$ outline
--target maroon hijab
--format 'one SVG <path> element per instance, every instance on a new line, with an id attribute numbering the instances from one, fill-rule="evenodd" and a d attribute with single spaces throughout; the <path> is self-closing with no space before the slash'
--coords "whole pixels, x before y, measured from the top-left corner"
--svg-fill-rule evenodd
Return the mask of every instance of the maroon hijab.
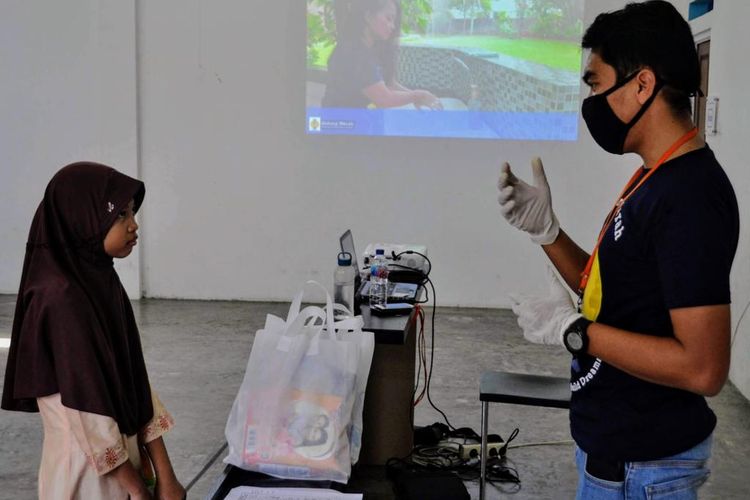
<path id="1" fill-rule="evenodd" d="M 36 398 L 60 392 L 63 405 L 78 410 L 109 416 L 116 420 L 122 433 L 133 436 L 153 417 L 150 389 L 138 332 L 130 302 L 113 267 L 113 259 L 104 252 L 103 240 L 118 216 L 133 198 L 135 211 L 139 208 L 146 191 L 143 183 L 106 166 L 92 163 L 75 163 L 62 168 L 50 181 L 31 225 L 16 306 L 2 398 L 2 409 L 37 412 Z"/>

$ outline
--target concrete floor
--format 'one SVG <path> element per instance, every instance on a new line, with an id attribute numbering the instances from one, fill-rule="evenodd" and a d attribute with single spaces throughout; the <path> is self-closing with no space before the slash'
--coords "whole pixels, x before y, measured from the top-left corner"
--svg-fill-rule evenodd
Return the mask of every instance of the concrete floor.
<path id="1" fill-rule="evenodd" d="M 287 304 L 267 303 L 143 300 L 134 304 L 152 384 L 176 419 L 176 428 L 164 438 L 178 476 L 185 486 L 192 484 L 188 496 L 191 500 L 204 498 L 223 469 L 224 423 L 242 378 L 255 331 L 261 327 L 267 313 L 285 315 Z M 566 376 L 569 359 L 564 350 L 528 344 L 522 338 L 511 311 L 504 310 L 440 308 L 437 315 L 432 399 L 457 427 L 469 426 L 479 431 L 480 419 L 478 383 L 481 372 L 489 369 Z M 750 403 L 729 383 L 720 394 L 709 402 L 718 416 L 711 478 L 701 491 L 701 499 L 750 499 L 750 489 L 746 482 L 750 460 Z M 576 475 L 572 456 L 573 444 L 553 444 L 511 449 L 507 456 L 520 475 L 521 489 L 509 486 L 501 490 L 490 487 L 488 499 L 561 499 L 574 497 Z M 36 477 L 42 438 L 39 415 L 1 411 L 0 416 L 0 499 L 22 500 L 36 498 Z M 513 444 L 570 441 L 566 410 L 561 410 L 494 404 L 490 411 L 490 431 L 506 438 L 516 426 L 521 431 Z M 0 337 L 10 336 L 15 297 L 0 295 Z M 376 470 L 368 481 L 375 492 L 366 499 L 393 499 L 389 485 Z M 442 419 L 425 401 L 415 411 L 415 425 L 429 425 Z M 4 373 L 8 349 L 0 349 L 0 373 Z M 473 499 L 478 498 L 477 482 L 466 482 Z"/>

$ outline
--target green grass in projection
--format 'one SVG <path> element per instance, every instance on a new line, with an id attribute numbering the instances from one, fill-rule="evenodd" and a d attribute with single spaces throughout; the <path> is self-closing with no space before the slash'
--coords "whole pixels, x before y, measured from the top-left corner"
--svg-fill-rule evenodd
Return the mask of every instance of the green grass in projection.
<path id="1" fill-rule="evenodd" d="M 318 68 L 327 68 L 327 62 L 335 46 L 336 45 L 324 43 L 319 43 L 314 46 L 317 51 L 317 56 L 313 63 L 313 67 Z"/>
<path id="2" fill-rule="evenodd" d="M 405 37 L 401 38 L 404 45 L 411 43 L 456 48 L 479 48 L 490 51 L 545 65 L 549 67 L 576 72 L 580 72 L 581 56 L 581 50 L 579 44 L 559 41 L 526 38 L 518 39 L 508 39 L 489 36 L 461 36 L 439 37 Z M 318 55 L 314 63 L 314 67 L 325 67 L 334 45 L 317 45 Z"/>

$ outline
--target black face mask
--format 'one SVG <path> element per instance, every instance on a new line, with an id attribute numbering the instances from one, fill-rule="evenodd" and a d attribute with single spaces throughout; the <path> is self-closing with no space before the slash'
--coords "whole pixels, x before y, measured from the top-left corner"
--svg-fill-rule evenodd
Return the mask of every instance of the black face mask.
<path id="1" fill-rule="evenodd" d="M 653 93 L 630 122 L 624 123 L 616 116 L 607 99 L 608 96 L 626 84 L 638 74 L 640 70 L 631 74 L 608 90 L 601 94 L 591 96 L 585 99 L 582 104 L 582 115 L 593 138 L 599 146 L 609 153 L 621 155 L 624 153 L 624 144 L 629 131 L 643 115 L 656 97 L 663 84 L 658 79 Z"/>

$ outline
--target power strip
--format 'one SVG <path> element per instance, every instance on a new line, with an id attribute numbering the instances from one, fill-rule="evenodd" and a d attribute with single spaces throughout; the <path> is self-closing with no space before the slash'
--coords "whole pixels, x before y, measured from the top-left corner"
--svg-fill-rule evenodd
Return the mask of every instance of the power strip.
<path id="1" fill-rule="evenodd" d="M 473 458 L 480 458 L 481 443 L 475 444 L 465 444 L 459 445 L 459 457 L 463 460 L 467 460 Z M 488 457 L 497 457 L 499 454 L 504 455 L 505 452 L 504 447 L 505 443 L 501 442 L 497 443 L 488 443 Z"/>

